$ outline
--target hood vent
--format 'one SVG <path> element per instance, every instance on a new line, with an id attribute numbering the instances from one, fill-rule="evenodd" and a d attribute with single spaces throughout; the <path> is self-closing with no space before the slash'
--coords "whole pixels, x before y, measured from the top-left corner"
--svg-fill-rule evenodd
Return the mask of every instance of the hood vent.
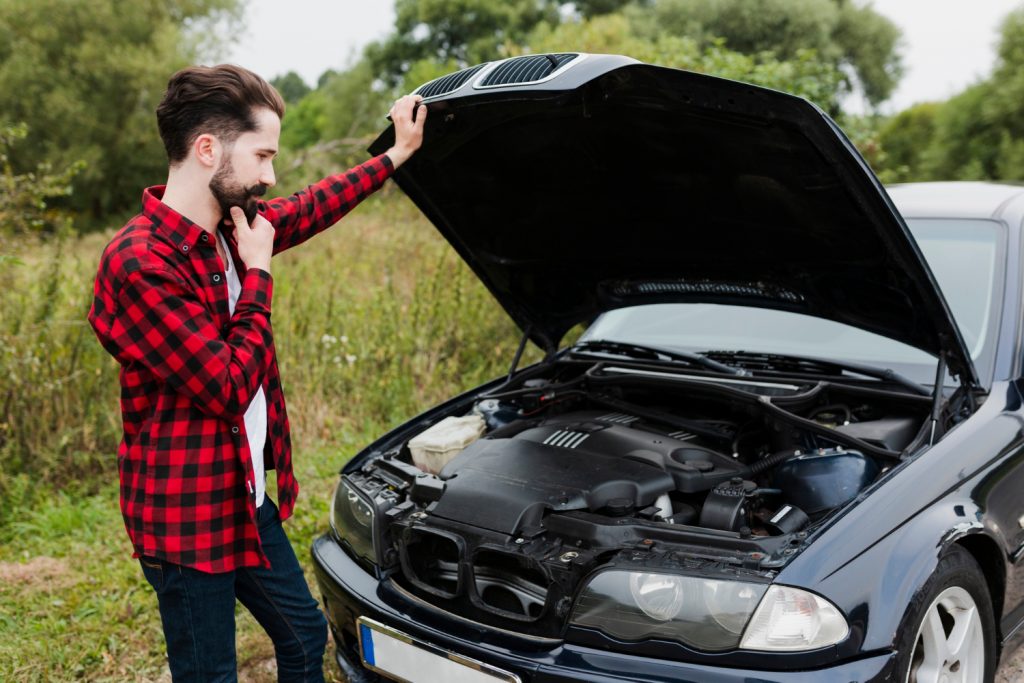
<path id="1" fill-rule="evenodd" d="M 491 87 L 515 84 L 526 84 L 538 82 L 549 78 L 557 71 L 579 57 L 579 53 L 559 53 L 527 56 L 512 58 L 503 62 L 494 69 L 479 83 L 474 87 Z"/>
<path id="2" fill-rule="evenodd" d="M 485 63 L 458 71 L 454 73 L 432 80 L 416 89 L 413 93 L 420 95 L 425 99 L 442 95 L 452 92 L 461 88 L 470 78 L 490 63 Z"/>
<path id="3" fill-rule="evenodd" d="M 672 295 L 729 296 L 779 300 L 795 304 L 804 302 L 804 297 L 793 290 L 760 282 L 730 282 L 670 280 L 664 281 L 629 282 L 615 284 L 610 291 L 616 297 L 648 296 L 653 295 Z"/>
<path id="4" fill-rule="evenodd" d="M 574 449 L 580 445 L 590 434 L 585 432 L 580 432 L 569 430 L 558 430 L 543 441 L 544 445 L 557 446 L 565 448 Z"/>

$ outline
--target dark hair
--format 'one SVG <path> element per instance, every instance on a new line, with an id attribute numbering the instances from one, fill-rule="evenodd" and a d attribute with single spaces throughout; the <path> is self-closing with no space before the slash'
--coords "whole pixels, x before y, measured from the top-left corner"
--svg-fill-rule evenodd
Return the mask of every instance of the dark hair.
<path id="1" fill-rule="evenodd" d="M 193 66 L 180 70 L 172 76 L 162 100 L 156 110 L 159 131 L 171 165 L 184 161 L 192 144 L 201 133 L 213 134 L 226 143 L 232 143 L 241 133 L 256 130 L 256 122 L 253 116 L 253 109 L 267 107 L 283 118 L 285 106 L 280 94 L 260 76 L 242 67 L 226 64 L 211 67 Z"/>

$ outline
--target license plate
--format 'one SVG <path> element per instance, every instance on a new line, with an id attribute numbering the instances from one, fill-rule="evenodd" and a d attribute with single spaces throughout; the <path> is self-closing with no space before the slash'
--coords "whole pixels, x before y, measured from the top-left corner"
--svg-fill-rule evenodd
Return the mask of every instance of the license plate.
<path id="1" fill-rule="evenodd" d="M 403 683 L 434 683 L 441 681 L 448 683 L 521 683 L 519 677 L 478 661 L 442 649 L 418 640 L 366 617 L 359 617 L 356 622 L 359 635 L 361 658 L 367 668 Z"/>

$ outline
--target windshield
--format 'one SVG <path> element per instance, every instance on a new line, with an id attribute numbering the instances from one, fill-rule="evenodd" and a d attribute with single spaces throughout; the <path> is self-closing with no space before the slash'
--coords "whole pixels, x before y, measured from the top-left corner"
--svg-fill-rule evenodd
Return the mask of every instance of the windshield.
<path id="1" fill-rule="evenodd" d="M 786 354 L 852 361 L 893 369 L 921 383 L 933 383 L 936 357 L 898 341 L 833 321 L 790 312 L 751 307 L 711 304 L 653 304 L 613 310 L 600 316 L 583 335 L 579 341 L 602 339 L 695 351 L 720 350 Z M 1003 227 L 995 221 L 958 219 L 910 219 L 906 221 L 938 282 L 964 338 L 980 377 L 990 377 L 998 313 L 996 303 L 1001 297 Z"/>

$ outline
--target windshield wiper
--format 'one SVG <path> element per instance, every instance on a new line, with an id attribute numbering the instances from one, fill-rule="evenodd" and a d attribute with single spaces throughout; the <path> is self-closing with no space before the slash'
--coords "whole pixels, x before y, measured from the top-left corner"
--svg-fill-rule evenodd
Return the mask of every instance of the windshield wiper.
<path id="1" fill-rule="evenodd" d="M 711 359 L 699 354 L 678 350 L 671 350 L 657 347 L 605 340 L 588 340 L 577 343 L 571 350 L 604 352 L 628 356 L 634 358 L 645 358 L 655 360 L 666 360 L 686 363 L 729 375 L 746 376 L 745 370 Z"/>
<path id="2" fill-rule="evenodd" d="M 797 374 L 812 373 L 830 375 L 841 375 L 844 371 L 897 384 L 919 395 L 932 396 L 933 392 L 894 370 L 850 361 L 840 361 L 784 354 L 775 354 L 738 351 L 708 351 L 704 353 L 708 356 L 726 359 L 732 364 L 749 369 L 766 369 Z"/>

